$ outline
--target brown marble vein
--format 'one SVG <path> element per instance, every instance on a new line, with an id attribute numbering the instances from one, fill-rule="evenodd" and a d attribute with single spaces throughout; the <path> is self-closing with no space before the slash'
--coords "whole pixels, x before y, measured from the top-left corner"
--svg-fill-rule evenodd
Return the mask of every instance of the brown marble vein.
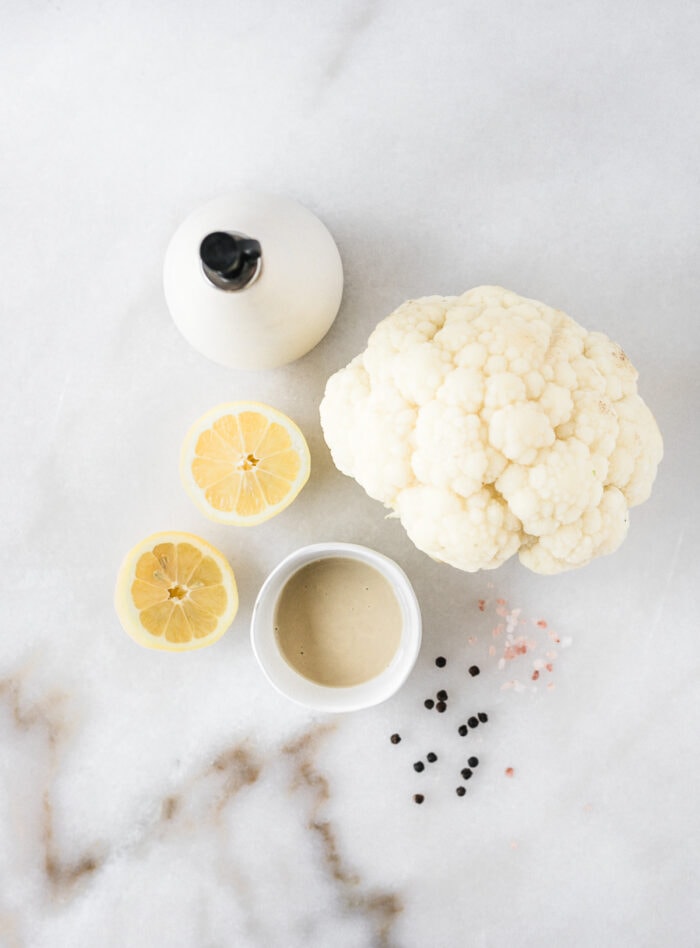
<path id="1" fill-rule="evenodd" d="M 361 876 L 349 866 L 340 853 L 335 829 L 329 820 L 322 818 L 322 809 L 330 798 L 329 782 L 314 764 L 314 755 L 319 742 L 330 731 L 334 729 L 334 725 L 322 725 L 313 728 L 282 748 L 283 752 L 291 759 L 293 767 L 292 789 L 305 788 L 311 792 L 312 805 L 307 827 L 318 837 L 325 865 L 338 886 L 342 902 L 349 911 L 365 915 L 371 923 L 373 936 L 372 948 L 391 948 L 395 943 L 392 938 L 392 929 L 398 916 L 403 910 L 403 903 L 397 894 L 388 890 L 375 890 L 363 891 Z"/>
<path id="2" fill-rule="evenodd" d="M 224 782 L 221 793 L 216 805 L 216 811 L 219 815 L 231 799 L 242 789 L 256 782 L 260 774 L 262 766 L 246 743 L 241 743 L 222 753 L 216 758 L 209 769 L 209 773 L 224 774 Z"/>
<path id="3" fill-rule="evenodd" d="M 171 823 L 185 816 L 188 804 L 195 788 L 207 783 L 211 783 L 209 800 L 196 814 L 197 823 L 201 824 L 202 818 L 208 816 L 215 820 L 219 818 L 230 801 L 243 789 L 255 783 L 264 765 L 245 739 L 221 752 L 213 761 L 190 775 L 177 792 L 171 793 L 164 797 L 160 805 L 157 823 L 162 824 Z"/>
<path id="4" fill-rule="evenodd" d="M 136 846 L 147 846 L 155 837 L 170 834 L 174 829 L 176 833 L 200 832 L 206 823 L 215 826 L 221 819 L 230 802 L 243 790 L 258 781 L 264 763 L 246 738 L 223 750 L 212 760 L 189 775 L 182 783 L 178 790 L 165 796 L 157 809 L 159 815 Z M 225 851 L 220 852 L 217 873 L 220 881 L 227 880 L 236 894 L 237 902 L 246 919 L 248 931 L 259 944 L 264 944 L 264 933 L 259 920 L 253 909 L 255 904 L 254 892 L 245 872 Z"/>
<path id="5" fill-rule="evenodd" d="M 100 867 L 105 856 L 97 851 L 85 854 L 73 862 L 60 860 L 55 840 L 52 788 L 57 771 L 60 754 L 60 746 L 67 735 L 68 729 L 63 709 L 66 698 L 64 694 L 55 691 L 40 701 L 25 704 L 22 700 L 19 678 L 0 679 L 0 701 L 5 701 L 17 730 L 26 733 L 38 730 L 44 734 L 47 748 L 47 768 L 46 783 L 43 791 L 40 822 L 40 836 L 43 852 L 43 866 L 50 893 L 54 899 L 61 900 L 71 896 L 76 885 L 90 876 Z"/>
<path id="6" fill-rule="evenodd" d="M 307 826 L 317 840 L 323 863 L 337 887 L 342 904 L 348 911 L 364 917 L 372 927 L 372 948 L 393 948 L 392 928 L 403 907 L 397 894 L 387 889 L 369 889 L 341 852 L 335 827 L 322 813 L 330 797 L 329 783 L 314 761 L 319 743 L 336 725 L 326 724 L 314 727 L 282 747 L 282 753 L 292 766 L 292 789 L 309 794 L 310 804 Z M 15 727 L 22 733 L 42 733 L 46 748 L 46 776 L 38 818 L 45 876 L 50 897 L 59 902 L 75 896 L 80 888 L 96 877 L 106 860 L 108 854 L 93 846 L 73 861 L 62 858 L 55 837 L 55 819 L 52 791 L 60 760 L 62 747 L 70 734 L 65 708 L 67 695 L 54 692 L 32 703 L 23 698 L 20 676 L 0 680 L 0 703 L 4 703 Z M 177 789 L 167 794 L 155 806 L 155 815 L 137 841 L 129 847 L 134 852 L 177 824 L 182 829 L 201 828 L 203 818 L 217 824 L 229 804 L 240 792 L 256 783 L 263 769 L 270 761 L 259 756 L 247 739 L 237 741 L 187 777 Z M 6 914 L 0 915 L 0 930 L 10 944 L 21 944 Z M 230 866 L 241 896 L 247 893 L 246 879 Z M 259 927 L 251 917 L 250 926 L 253 931 Z"/>

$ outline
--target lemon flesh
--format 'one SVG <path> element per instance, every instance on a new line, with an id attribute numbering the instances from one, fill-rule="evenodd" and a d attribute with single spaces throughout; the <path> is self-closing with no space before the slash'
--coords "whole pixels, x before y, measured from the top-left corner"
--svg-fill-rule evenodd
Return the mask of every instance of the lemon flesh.
<path id="1" fill-rule="evenodd" d="M 251 525 L 264 522 L 282 511 L 296 498 L 308 479 L 310 470 L 310 455 L 303 434 L 294 422 L 282 413 L 271 407 L 257 402 L 232 402 L 217 406 L 199 419 L 188 432 L 183 445 L 181 460 L 181 475 L 185 488 L 200 511 L 217 522 L 239 525 Z"/>
<path id="2" fill-rule="evenodd" d="M 135 546 L 126 556 L 119 572 L 115 593 L 115 606 L 124 630 L 136 641 L 145 647 L 174 651 L 190 650 L 212 644 L 220 638 L 233 621 L 238 607 L 238 596 L 234 573 L 223 554 L 205 541 L 191 534 L 171 532 L 153 535 Z"/>

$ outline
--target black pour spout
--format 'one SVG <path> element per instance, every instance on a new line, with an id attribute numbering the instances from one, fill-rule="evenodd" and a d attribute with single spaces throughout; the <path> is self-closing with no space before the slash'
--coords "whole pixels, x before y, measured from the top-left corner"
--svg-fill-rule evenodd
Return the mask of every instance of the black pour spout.
<path id="1" fill-rule="evenodd" d="M 258 273 L 262 252 L 260 243 L 256 240 L 243 235 L 226 232 L 214 232 L 207 235 L 201 242 L 199 251 L 204 273 L 213 284 L 225 290 L 240 290 L 251 283 Z"/>

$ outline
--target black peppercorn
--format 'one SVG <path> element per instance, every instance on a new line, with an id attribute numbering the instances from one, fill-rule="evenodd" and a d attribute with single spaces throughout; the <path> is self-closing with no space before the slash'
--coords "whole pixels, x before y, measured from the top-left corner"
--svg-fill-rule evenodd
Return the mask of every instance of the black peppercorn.
<path id="1" fill-rule="evenodd" d="M 437 667 L 441 667 L 439 668 L 445 667 L 446 663 L 446 659 L 442 656 L 440 656 L 435 659 L 435 663 Z"/>
<path id="2" fill-rule="evenodd" d="M 466 780 L 470 779 L 472 775 L 472 770 L 468 768 L 465 768 L 461 770 L 461 776 Z"/>
<path id="3" fill-rule="evenodd" d="M 438 691 L 437 696 L 438 700 L 443 701 L 447 701 L 448 699 L 448 695 L 446 691 L 445 690 L 442 690 Z"/>
<path id="4" fill-rule="evenodd" d="M 469 766 L 473 768 L 477 766 L 478 766 L 479 762 L 478 758 L 476 757 L 469 757 L 468 762 Z"/>
<path id="5" fill-rule="evenodd" d="M 460 786 L 456 788 L 456 792 L 459 797 L 464 796 L 466 793 L 466 788 L 462 786 Z"/>
<path id="6" fill-rule="evenodd" d="M 424 795 L 422 794 L 415 794 L 413 797 L 414 802 L 417 804 L 422 804 L 424 801 Z"/>
<path id="7" fill-rule="evenodd" d="M 469 727 L 474 728 L 478 726 L 479 722 L 477 718 L 473 716 L 468 719 L 467 723 L 468 723 Z"/>
<path id="8" fill-rule="evenodd" d="M 432 752 L 431 752 L 427 754 L 427 761 L 431 763 L 434 763 L 438 759 L 436 754 Z"/>
<path id="9" fill-rule="evenodd" d="M 434 707 L 435 703 L 432 699 L 426 699 L 424 702 L 424 706 L 428 709 L 432 709 Z"/>
<path id="10" fill-rule="evenodd" d="M 458 728 L 458 732 L 460 736 L 466 736 L 468 732 L 468 730 L 467 726 L 463 724 Z"/>
<path id="11" fill-rule="evenodd" d="M 442 713 L 446 710 L 447 706 L 445 702 L 443 701 L 439 701 L 436 706 L 436 710 L 441 713 Z"/>
<path id="12" fill-rule="evenodd" d="M 487 714 L 483 712 L 479 712 L 477 716 L 480 722 L 485 723 L 488 721 L 488 716 Z"/>
<path id="13" fill-rule="evenodd" d="M 473 677 L 477 676 L 480 674 L 480 670 L 478 666 L 474 665 L 469 668 L 469 674 Z"/>
<path id="14" fill-rule="evenodd" d="M 422 772 L 425 768 L 425 766 L 422 761 L 418 761 L 413 764 L 413 769 L 417 772 Z"/>
<path id="15" fill-rule="evenodd" d="M 400 735 L 397 733 L 395 733 L 391 735 L 390 740 L 392 744 L 396 744 L 400 743 L 401 739 Z"/>

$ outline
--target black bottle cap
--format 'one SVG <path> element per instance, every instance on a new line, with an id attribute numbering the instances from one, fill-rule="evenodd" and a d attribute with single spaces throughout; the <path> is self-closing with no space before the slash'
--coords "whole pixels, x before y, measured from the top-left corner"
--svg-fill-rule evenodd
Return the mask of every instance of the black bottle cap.
<path id="1" fill-rule="evenodd" d="M 262 252 L 260 243 L 252 238 L 227 232 L 214 232 L 207 235 L 200 244 L 199 252 L 205 274 L 217 286 L 224 289 L 240 289 L 249 284 L 256 274 Z"/>

